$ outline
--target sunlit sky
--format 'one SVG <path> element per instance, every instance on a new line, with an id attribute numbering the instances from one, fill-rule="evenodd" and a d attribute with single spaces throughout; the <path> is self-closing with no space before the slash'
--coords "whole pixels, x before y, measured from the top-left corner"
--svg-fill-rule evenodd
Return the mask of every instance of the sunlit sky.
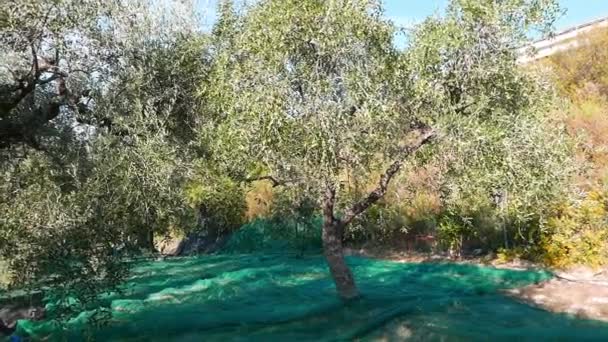
<path id="1" fill-rule="evenodd" d="M 384 0 L 386 11 L 386 15 L 399 26 L 410 26 L 422 20 L 428 16 L 437 13 L 441 13 L 447 4 L 449 0 Z M 558 0 L 567 13 L 556 24 L 557 30 L 561 30 L 602 17 L 608 16 L 608 0 Z M 205 19 L 204 24 L 207 28 L 211 25 L 215 18 L 215 8 L 218 0 L 198 0 L 200 9 L 203 11 Z"/>
<path id="2" fill-rule="evenodd" d="M 449 0 L 385 0 L 386 14 L 390 18 L 397 24 L 403 26 L 408 26 L 420 21 L 429 15 L 442 12 Z M 559 0 L 561 6 L 565 9 L 566 13 L 556 24 L 558 30 L 563 29 L 603 17 L 608 16 L 608 0 Z"/>

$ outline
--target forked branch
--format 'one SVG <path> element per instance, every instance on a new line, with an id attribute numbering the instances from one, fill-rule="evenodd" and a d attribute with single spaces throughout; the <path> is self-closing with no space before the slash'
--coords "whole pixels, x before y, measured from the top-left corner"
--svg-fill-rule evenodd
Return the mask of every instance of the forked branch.
<path id="1" fill-rule="evenodd" d="M 419 129 L 419 135 L 415 141 L 404 148 L 401 153 L 399 158 L 390 165 L 381 177 L 376 188 L 372 191 L 364 198 L 355 204 L 349 209 L 345 213 L 341 220 L 343 226 L 347 225 L 355 218 L 384 196 L 386 193 L 390 182 L 394 176 L 402 167 L 406 159 L 417 151 L 423 146 L 431 141 L 435 136 L 435 132 L 429 127 L 426 126 Z"/>

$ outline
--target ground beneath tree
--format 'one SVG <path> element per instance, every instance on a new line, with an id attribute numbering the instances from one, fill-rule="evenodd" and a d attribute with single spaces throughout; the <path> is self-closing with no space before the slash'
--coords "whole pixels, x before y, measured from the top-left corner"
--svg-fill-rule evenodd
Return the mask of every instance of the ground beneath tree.
<path id="1" fill-rule="evenodd" d="M 509 290 L 508 293 L 526 302 L 550 311 L 567 313 L 578 317 L 608 321 L 608 278 L 605 274 L 605 271 L 600 271 L 582 268 L 572 270 L 557 272 L 555 278 L 540 284 L 529 285 L 522 288 Z"/>
<path id="2" fill-rule="evenodd" d="M 144 262 L 137 266 L 122 295 L 109 295 L 106 299 L 112 308 L 112 320 L 108 326 L 84 331 L 87 312 L 81 315 L 69 325 L 67 331 L 62 331 L 47 322 L 19 322 L 20 334 L 30 334 L 39 339 L 79 341 L 89 334 L 101 341 L 330 341 L 342 340 L 397 341 L 408 339 L 415 341 L 499 341 L 503 340 L 532 341 L 547 340 L 608 341 L 608 324 L 544 311 L 508 296 L 504 291 L 546 281 L 552 276 L 544 271 L 525 271 L 449 263 L 403 263 L 354 257 L 348 259 L 363 295 L 361 299 L 345 304 L 338 300 L 324 260 L 321 256 L 264 255 L 223 255 Z"/>
<path id="3" fill-rule="evenodd" d="M 586 267 L 576 267 L 566 270 L 554 271 L 554 277 L 545 281 L 518 288 L 505 290 L 505 293 L 520 301 L 552 312 L 566 314 L 581 318 L 608 321 L 608 269 L 593 269 Z M 531 262 L 523 260 L 516 260 L 506 263 L 500 263 L 491 257 L 471 257 L 457 261 L 451 260 L 445 256 L 426 253 L 408 253 L 397 250 L 393 251 L 384 249 L 347 249 L 348 254 L 376 258 L 398 262 L 455 262 L 463 264 L 474 264 L 514 270 L 539 270 L 543 268 Z"/>

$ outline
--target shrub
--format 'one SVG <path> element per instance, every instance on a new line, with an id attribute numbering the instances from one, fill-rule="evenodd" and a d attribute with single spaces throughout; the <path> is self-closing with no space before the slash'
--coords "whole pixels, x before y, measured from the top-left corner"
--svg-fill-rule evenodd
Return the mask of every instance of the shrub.
<path id="1" fill-rule="evenodd" d="M 461 216 L 448 213 L 449 214 L 443 215 L 439 221 L 438 230 L 438 239 L 440 247 L 448 250 L 451 256 L 460 256 L 463 246 L 463 241 L 475 235 L 475 228 L 471 219 L 471 218 Z"/>
<path id="2" fill-rule="evenodd" d="M 248 220 L 253 220 L 257 218 L 267 218 L 271 216 L 274 205 L 274 194 L 275 190 L 270 181 L 256 181 L 251 184 L 245 196 L 246 205 L 247 209 L 246 216 Z"/>
<path id="3" fill-rule="evenodd" d="M 502 248 L 498 249 L 497 254 L 497 258 L 498 263 L 506 263 L 514 261 L 518 259 L 526 258 L 529 256 L 524 248 L 520 247 L 516 247 L 514 248 Z"/>
<path id="4" fill-rule="evenodd" d="M 346 230 L 346 239 L 352 242 L 365 242 L 372 241 L 376 243 L 395 244 L 399 236 L 408 232 L 409 228 L 407 218 L 403 212 L 403 208 L 397 204 L 392 204 L 384 202 L 376 205 L 368 209 L 368 211 L 355 220 Z"/>
<path id="5" fill-rule="evenodd" d="M 6 266 L 11 275 L 11 286 L 28 289 L 45 289 L 46 302 L 54 304 L 49 316 L 55 318 L 63 318 L 97 303 L 101 292 L 114 290 L 126 276 L 129 266 L 121 260 L 122 254 L 118 249 L 122 226 L 115 213 L 102 210 L 109 198 L 100 195 L 97 186 L 119 188 L 116 183 L 100 184 L 92 179 L 72 191 L 64 181 L 62 190 L 55 177 L 65 177 L 61 170 L 52 166 L 44 156 L 33 154 L 13 168 L 6 168 L 0 183 L 0 258 L 6 261 Z"/>
<path id="6" fill-rule="evenodd" d="M 207 171 L 203 171 L 185 187 L 185 195 L 190 206 L 199 211 L 199 224 L 197 229 L 203 229 L 209 234 L 215 236 L 230 232 L 241 226 L 244 222 L 246 208 L 244 191 L 241 185 L 227 176 L 220 175 Z"/>
<path id="7" fill-rule="evenodd" d="M 308 251 L 319 251 L 321 247 L 321 220 L 318 215 L 316 202 L 309 193 L 296 191 L 292 188 L 284 187 L 272 187 L 264 182 L 255 182 L 251 187 L 248 196 L 248 204 L 253 204 L 254 208 L 248 207 L 248 215 L 256 211 L 256 215 L 250 216 L 251 221 L 244 225 L 231 236 L 224 250 L 233 253 L 242 253 L 260 251 L 294 251 L 300 253 Z"/>
<path id="8" fill-rule="evenodd" d="M 432 165 L 421 167 L 413 167 L 397 177 L 384 198 L 375 205 L 370 208 L 353 222 L 346 232 L 346 239 L 351 242 L 360 243 L 371 242 L 385 244 L 397 248 L 408 244 L 411 235 L 434 233 L 437 225 L 437 218 L 443 206 L 438 189 L 438 181 L 440 177 L 434 167 Z M 351 177 L 346 202 L 361 195 L 361 185 L 358 177 Z M 363 190 L 374 187 L 376 183 L 370 182 Z"/>
<path id="9" fill-rule="evenodd" d="M 585 97 L 589 94 L 589 90 L 593 89 L 593 93 L 598 93 L 602 96 L 608 96 L 608 50 L 605 49 L 608 44 L 608 29 L 604 28 L 599 28 L 577 38 L 581 43 L 581 47 L 569 50 L 553 55 L 548 59 L 548 63 L 555 72 L 557 86 L 562 93 L 575 101 Z"/>
<path id="10" fill-rule="evenodd" d="M 591 191 L 580 201 L 575 202 L 560 206 L 552 217 L 548 219 L 544 228 L 540 246 L 542 258 L 548 265 L 561 268 L 577 264 L 582 264 L 594 266 L 601 266 L 608 262 L 608 223 L 608 194 L 604 191 Z"/>

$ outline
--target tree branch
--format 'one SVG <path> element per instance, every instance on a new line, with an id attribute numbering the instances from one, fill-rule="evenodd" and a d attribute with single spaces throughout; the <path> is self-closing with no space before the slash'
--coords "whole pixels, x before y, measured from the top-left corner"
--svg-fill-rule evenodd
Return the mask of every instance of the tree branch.
<path id="1" fill-rule="evenodd" d="M 55 61 L 38 56 L 33 43 L 31 43 L 32 62 L 32 66 L 27 76 L 21 77 L 14 80 L 18 83 L 14 89 L 0 90 L 4 93 L 6 91 L 8 94 L 1 94 L 0 98 L 4 100 L 0 104 L 0 116 L 5 116 L 16 107 L 17 107 L 22 100 L 35 91 L 38 85 L 44 85 L 57 79 L 68 77 L 67 73 L 56 69 Z M 54 74 L 43 80 L 39 79 L 45 72 L 51 72 Z"/>
<path id="2" fill-rule="evenodd" d="M 247 182 L 251 182 L 258 181 L 267 180 L 271 182 L 273 187 L 275 187 L 286 184 L 286 182 L 280 181 L 275 178 L 275 177 L 268 175 L 264 176 L 254 177 L 247 178 L 243 181 Z"/>
<path id="3" fill-rule="evenodd" d="M 349 209 L 345 213 L 341 220 L 343 226 L 347 225 L 355 218 L 376 202 L 386 194 L 390 182 L 396 173 L 401 169 L 406 158 L 418 151 L 422 146 L 430 142 L 435 137 L 435 133 L 430 127 L 424 127 L 419 130 L 420 132 L 419 136 L 414 143 L 404 148 L 399 159 L 393 162 L 384 173 L 381 177 L 377 187 L 364 198 L 355 204 Z"/>
<path id="4" fill-rule="evenodd" d="M 62 71 L 58 70 L 56 71 L 50 71 L 53 73 L 52 75 L 45 79 L 40 79 L 36 80 L 36 84 L 41 85 L 43 85 L 51 82 L 58 79 L 62 79 L 68 77 L 68 74 Z"/>
<path id="5" fill-rule="evenodd" d="M 326 186 L 325 191 L 323 195 L 323 206 L 322 208 L 324 219 L 327 222 L 334 223 L 336 220 L 334 215 L 335 197 L 336 193 L 335 188 L 330 182 Z M 339 233 L 339 238 L 341 238 L 343 234 Z"/>
<path id="6" fill-rule="evenodd" d="M 30 42 L 31 51 L 32 55 L 33 64 L 32 67 L 34 78 L 35 81 L 40 75 L 40 71 L 37 53 L 33 42 Z"/>

